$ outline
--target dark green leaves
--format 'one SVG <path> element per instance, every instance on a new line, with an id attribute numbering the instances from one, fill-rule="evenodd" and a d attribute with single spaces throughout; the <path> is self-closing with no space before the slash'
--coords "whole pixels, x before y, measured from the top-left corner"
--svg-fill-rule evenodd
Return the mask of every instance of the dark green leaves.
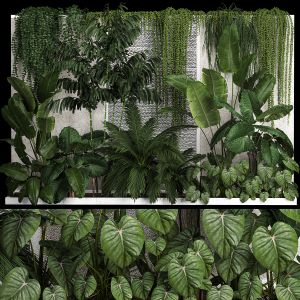
<path id="1" fill-rule="evenodd" d="M 274 86 L 276 82 L 275 77 L 269 74 L 266 74 L 258 83 L 254 89 L 255 94 L 256 92 L 258 102 L 260 106 L 261 108 L 271 95 L 273 91 Z"/>
<path id="2" fill-rule="evenodd" d="M 145 272 L 143 275 L 142 279 L 133 279 L 132 284 L 131 283 L 132 288 L 133 296 L 139 299 L 146 300 L 148 299 L 148 296 L 151 290 L 154 283 L 154 279 L 153 274 L 149 272 Z"/>
<path id="3" fill-rule="evenodd" d="M 33 205 L 36 205 L 38 201 L 40 189 L 40 179 L 37 177 L 32 177 L 28 179 L 26 183 L 26 192 L 30 201 Z"/>
<path id="4" fill-rule="evenodd" d="M 1 165 L 0 168 L 0 172 L 5 174 L 5 175 L 14 179 L 18 181 L 24 181 L 29 177 L 28 173 L 27 168 L 19 163 L 15 162 L 11 163 L 9 163 Z"/>
<path id="5" fill-rule="evenodd" d="M 96 289 L 97 285 L 97 283 L 93 275 L 87 276 L 87 279 L 83 274 L 79 274 L 75 279 L 74 284 L 74 293 L 76 297 L 77 300 L 83 300 L 88 298 L 93 294 Z"/>
<path id="6" fill-rule="evenodd" d="M 74 146 L 74 143 L 80 142 L 81 140 L 81 138 L 77 130 L 71 127 L 65 127 L 61 132 L 59 136 L 59 146 L 60 148 L 63 152 L 68 153 L 72 151 Z"/>
<path id="7" fill-rule="evenodd" d="M 268 122 L 270 121 L 277 120 L 285 116 L 291 112 L 294 106 L 290 105 L 279 104 L 270 108 L 258 116 L 257 115 L 257 120 L 260 121 Z"/>
<path id="8" fill-rule="evenodd" d="M 261 282 L 259 277 L 257 276 L 253 276 L 248 272 L 241 274 L 238 284 L 239 293 L 241 297 L 241 300 L 247 300 L 251 299 L 253 300 L 260 299 L 263 289 L 262 282 Z"/>
<path id="9" fill-rule="evenodd" d="M 63 288 L 58 285 L 56 285 L 52 287 L 48 287 L 44 289 L 43 294 L 43 300 L 66 300 L 67 298 L 66 294 Z"/>
<path id="10" fill-rule="evenodd" d="M 132 291 L 130 287 L 130 285 L 127 280 L 124 276 L 119 276 L 115 278 L 112 278 L 111 285 L 111 290 L 113 297 L 117 300 L 128 300 L 132 299 Z"/>
<path id="11" fill-rule="evenodd" d="M 70 168 L 66 170 L 65 169 L 65 173 L 69 184 L 72 188 L 75 193 L 76 196 L 80 197 L 84 197 L 86 188 L 88 183 L 88 178 L 85 173 L 81 170 L 76 168 Z"/>

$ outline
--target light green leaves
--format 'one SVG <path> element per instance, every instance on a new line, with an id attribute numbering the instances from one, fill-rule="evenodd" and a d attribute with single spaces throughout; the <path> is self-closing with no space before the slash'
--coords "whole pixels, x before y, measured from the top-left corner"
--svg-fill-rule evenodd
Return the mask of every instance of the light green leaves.
<path id="1" fill-rule="evenodd" d="M 236 169 L 232 167 L 231 167 L 227 170 L 228 169 L 223 169 L 221 174 L 221 178 L 223 182 L 226 187 L 230 187 L 237 181 L 238 175 Z"/>
<path id="2" fill-rule="evenodd" d="M 297 235 L 294 229 L 289 225 L 282 222 L 276 222 L 270 231 L 265 227 L 260 227 L 254 232 L 252 243 L 254 256 L 262 266 L 263 266 L 277 274 L 285 270 L 289 262 L 293 260 L 297 253 L 298 241 Z"/>
<path id="3" fill-rule="evenodd" d="M 0 286 L 0 298 L 7 300 L 39 300 L 41 291 L 39 282 L 34 279 L 29 279 L 28 271 L 24 268 L 18 267 L 10 271 L 4 278 L 2 286 Z"/>
<path id="4" fill-rule="evenodd" d="M 186 93 L 187 87 L 189 83 L 189 82 L 193 82 L 194 80 L 185 75 L 168 75 L 166 78 L 166 83 L 175 88 L 185 93 Z"/>
<path id="5" fill-rule="evenodd" d="M 297 222 L 300 222 L 300 209 L 280 209 L 280 212 L 287 216 L 289 218 Z"/>
<path id="6" fill-rule="evenodd" d="M 260 299 L 263 289 L 262 283 L 257 275 L 252 277 L 250 273 L 246 272 L 241 275 L 239 279 L 238 286 L 239 293 L 241 298 L 241 300 L 253 300 Z"/>
<path id="7" fill-rule="evenodd" d="M 0 172 L 5 174 L 5 175 L 14 179 L 18 181 L 24 181 L 29 177 L 28 173 L 27 168 L 19 163 L 15 162 L 11 163 L 9 163 L 1 165 L 0 168 Z"/>
<path id="8" fill-rule="evenodd" d="M 215 287 L 213 287 L 207 294 L 207 300 L 232 300 L 233 298 L 233 291 L 231 287 L 227 285 L 224 285 L 219 288 Z"/>
<path id="9" fill-rule="evenodd" d="M 157 231 L 163 234 L 167 234 L 170 230 L 176 220 L 178 211 L 175 209 L 139 209 L 136 211 L 137 219 L 140 221 L 144 224 L 148 226 L 152 229 Z"/>
<path id="10" fill-rule="evenodd" d="M 78 241 L 87 235 L 92 230 L 94 223 L 94 217 L 91 211 L 84 214 L 82 210 L 75 210 L 68 216 L 68 220 L 66 224 L 62 227 L 62 233 L 61 238 L 64 242 L 66 246 L 70 246 L 76 241 Z"/>
<path id="11" fill-rule="evenodd" d="M 136 298 L 144 300 L 147 300 L 150 292 L 154 283 L 154 279 L 153 274 L 149 272 L 145 272 L 142 279 L 133 279 L 131 284 L 133 296 Z"/>
<path id="12" fill-rule="evenodd" d="M 102 228 L 101 235 L 101 242 L 102 248 L 107 257 L 118 266 L 122 268 L 129 266 L 136 258 L 140 253 L 142 249 L 144 242 L 144 232 L 139 222 L 135 219 L 129 216 L 124 216 L 118 224 L 112 220 L 107 220 Z"/>
<path id="13" fill-rule="evenodd" d="M 67 298 L 65 291 L 63 288 L 57 285 L 56 285 L 52 287 L 48 287 L 44 289 L 43 294 L 43 300 L 66 300 Z"/>
<path id="14" fill-rule="evenodd" d="M 117 300 L 128 300 L 132 299 L 132 291 L 128 282 L 124 276 L 120 276 L 112 278 L 111 285 L 111 290 L 113 297 Z"/>
<path id="15" fill-rule="evenodd" d="M 162 253 L 166 246 L 166 242 L 163 238 L 159 237 L 157 237 L 156 240 L 147 239 L 145 242 L 145 247 L 148 253 L 152 254 L 156 256 L 158 256 Z"/>
<path id="16" fill-rule="evenodd" d="M 85 277 L 83 274 L 79 274 L 75 279 L 74 284 L 74 296 L 75 294 L 77 300 L 83 300 L 88 298 L 93 294 L 96 289 L 97 285 L 97 283 L 93 275 L 91 275 L 86 278 Z"/>
<path id="17" fill-rule="evenodd" d="M 217 210 L 213 209 L 205 209 L 203 212 L 203 228 L 206 235 L 208 239 L 218 254 L 222 258 L 226 258 L 230 255 L 232 248 L 238 245 L 242 237 L 244 229 L 244 216 L 240 215 L 236 216 L 227 212 L 221 212 Z"/>
<path id="18" fill-rule="evenodd" d="M 178 300 L 179 298 L 179 297 L 174 290 L 166 290 L 164 286 L 160 285 L 162 286 L 157 286 L 153 291 L 151 296 L 151 300 L 162 300 L 160 299 L 169 300 Z"/>
<path id="19" fill-rule="evenodd" d="M 277 285 L 275 290 L 278 300 L 295 300 L 300 299 L 300 280 L 299 280 L 292 278 L 287 278 L 289 279 L 285 280 L 284 284 L 279 284 Z"/>

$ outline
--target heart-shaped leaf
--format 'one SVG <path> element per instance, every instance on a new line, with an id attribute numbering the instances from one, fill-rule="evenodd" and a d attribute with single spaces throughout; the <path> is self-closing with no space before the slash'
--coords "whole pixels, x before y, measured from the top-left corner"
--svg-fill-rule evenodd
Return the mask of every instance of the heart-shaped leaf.
<path id="1" fill-rule="evenodd" d="M 11 300 L 39 300 L 41 291 L 40 285 L 38 281 L 34 279 L 29 279 L 28 272 L 25 268 L 20 267 L 16 267 L 9 272 L 5 277 L 3 281 L 2 286 L 0 286 L 0 299 Z"/>
<path id="2" fill-rule="evenodd" d="M 52 287 L 48 287 L 44 289 L 43 294 L 43 300 L 66 300 L 67 298 L 65 291 L 61 286 L 56 285 Z"/>
<path id="3" fill-rule="evenodd" d="M 262 227 L 257 228 L 253 236 L 252 243 L 253 251 L 254 255 L 261 265 L 272 271 L 277 274 L 285 270 L 290 261 L 294 259 L 297 253 L 298 243 L 298 238 L 296 233 L 294 229 L 289 225 L 285 223 L 281 222 L 276 222 L 270 231 L 266 227 L 260 226 Z"/>
<path id="4" fill-rule="evenodd" d="M 213 287 L 207 294 L 207 300 L 232 300 L 233 298 L 233 291 L 231 287 L 227 285 L 224 285 L 219 288 L 215 287 Z"/>
<path id="5" fill-rule="evenodd" d="M 249 300 L 249 299 L 253 300 L 260 299 L 263 289 L 262 283 L 257 275 L 252 277 L 250 273 L 246 272 L 247 273 L 242 274 L 239 279 L 238 286 L 239 293 L 241 297 L 241 300 Z"/>
<path id="6" fill-rule="evenodd" d="M 102 248 L 107 257 L 118 266 L 122 268 L 129 266 L 135 259 L 140 253 L 143 247 L 144 241 L 144 232 L 140 224 L 137 220 L 132 217 L 128 216 L 123 216 L 118 224 L 112 220 L 107 220 L 102 228 L 101 235 L 101 242 Z"/>
<path id="7" fill-rule="evenodd" d="M 153 240 L 149 239 L 145 241 L 145 247 L 148 253 L 152 254 L 156 256 L 159 256 L 165 248 L 166 246 L 166 242 L 163 238 L 159 237 L 155 240 Z"/>
<path id="8" fill-rule="evenodd" d="M 174 290 L 166 290 L 164 286 L 157 286 L 153 291 L 151 296 L 151 300 L 162 300 L 160 299 L 169 300 L 178 300 L 179 298 L 179 297 Z"/>
<path id="9" fill-rule="evenodd" d="M 83 300 L 88 298 L 93 294 L 96 289 L 97 285 L 97 283 L 93 275 L 91 275 L 86 278 L 85 277 L 83 274 L 79 274 L 75 279 L 74 284 L 74 296 L 75 294 L 77 300 Z"/>
<path id="10" fill-rule="evenodd" d="M 295 300 L 300 299 L 300 280 L 298 280 L 293 278 L 289 278 L 285 281 L 284 285 L 280 284 L 277 285 L 275 291 L 278 300 Z"/>
<path id="11" fill-rule="evenodd" d="M 202 217 L 204 231 L 208 239 L 218 254 L 222 258 L 226 258 L 230 255 L 232 248 L 238 245 L 242 237 L 244 229 L 244 216 L 240 215 L 236 216 L 227 212 L 221 212 L 217 210 L 213 209 L 205 209 L 203 212 L 203 219 Z"/>
<path id="12" fill-rule="evenodd" d="M 117 300 L 127 300 L 132 299 L 132 291 L 130 287 L 130 285 L 124 276 L 120 276 L 112 278 L 111 285 L 111 290 L 113 297 Z"/>
<path id="13" fill-rule="evenodd" d="M 185 255 L 181 252 L 173 252 L 166 255 L 165 255 L 161 258 L 160 258 L 155 267 L 155 269 L 159 272 L 165 272 L 168 270 L 168 266 L 171 261 L 175 258 L 180 260 Z"/>
<path id="14" fill-rule="evenodd" d="M 139 299 L 145 300 L 148 299 L 148 296 L 151 290 L 154 283 L 154 278 L 151 272 L 145 272 L 142 279 L 133 279 L 132 284 L 131 284 L 133 296 Z"/>

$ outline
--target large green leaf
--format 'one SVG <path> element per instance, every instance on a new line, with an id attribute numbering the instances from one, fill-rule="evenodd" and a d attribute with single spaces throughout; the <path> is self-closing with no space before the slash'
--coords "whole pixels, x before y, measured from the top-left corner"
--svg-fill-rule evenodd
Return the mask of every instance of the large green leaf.
<path id="1" fill-rule="evenodd" d="M 159 272 L 165 272 L 168 270 L 168 266 L 171 261 L 175 258 L 178 259 L 180 259 L 185 255 L 181 252 L 174 252 L 170 253 L 161 257 L 158 261 L 155 267 L 155 269 Z"/>
<path id="2" fill-rule="evenodd" d="M 178 210 L 176 209 L 140 209 L 136 210 L 137 219 L 150 228 L 159 232 L 163 234 L 167 234 L 170 230 L 176 220 L 178 212 Z"/>
<path id="3" fill-rule="evenodd" d="M 185 93 L 186 93 L 187 87 L 189 83 L 189 82 L 193 82 L 195 81 L 191 78 L 185 75 L 168 75 L 166 78 L 166 83 L 175 88 Z"/>
<path id="4" fill-rule="evenodd" d="M 223 279 L 226 283 L 231 284 L 229 283 L 244 271 L 244 270 L 247 266 L 250 255 L 250 251 L 249 247 L 246 243 L 242 242 L 240 242 L 238 246 L 232 250 L 232 251 L 229 257 L 224 259 L 217 262 L 216 265 L 218 272 L 218 273 Z"/>
<path id="5" fill-rule="evenodd" d="M 56 89 L 59 76 L 59 72 L 49 72 L 45 74 L 44 74 L 39 81 L 37 92 L 38 101 L 41 103 L 42 103 L 48 99 L 53 96 Z"/>
<path id="6" fill-rule="evenodd" d="M 254 89 L 255 94 L 257 95 L 257 99 L 260 106 L 261 108 L 264 104 L 272 94 L 274 86 L 276 82 L 276 80 L 273 75 L 267 74 L 262 78 L 261 78 L 257 84 Z"/>
<path id="7" fill-rule="evenodd" d="M 15 119 L 15 117 L 13 113 L 10 110 L 7 104 L 1 108 L 1 114 L 6 123 L 13 129 L 16 131 L 18 131 L 19 127 Z"/>
<path id="8" fill-rule="evenodd" d="M 292 111 L 293 107 L 292 105 L 279 104 L 270 108 L 258 116 L 257 115 L 257 120 L 260 121 L 267 122 L 280 119 L 288 114 Z"/>
<path id="9" fill-rule="evenodd" d="M 5 174 L 5 175 L 14 179 L 18 181 L 25 181 L 29 177 L 27 169 L 25 166 L 20 164 L 21 163 L 14 162 L 13 163 L 9 163 L 1 165 L 0 168 L 0 172 Z"/>
<path id="10" fill-rule="evenodd" d="M 32 237 L 35 233 L 39 227 L 41 220 L 41 215 L 30 212 L 23 212 L 18 212 L 6 214 L 5 216 L 1 217 L 0 226 L 0 238 L 1 242 L 0 247 L 3 251 L 8 257 L 12 257 L 16 256 Z"/>
<path id="11" fill-rule="evenodd" d="M 278 300 L 296 300 L 300 299 L 300 280 L 294 279 L 295 278 L 290 278 L 285 281 L 284 285 L 280 284 L 277 285 L 275 291 L 276 295 Z"/>
<path id="12" fill-rule="evenodd" d="M 230 113 L 238 119 L 242 120 L 243 118 L 243 116 L 236 111 L 232 106 L 225 101 L 221 100 L 217 98 L 214 98 L 213 100 L 215 104 L 219 107 L 223 107 L 227 109 Z"/>
<path id="13" fill-rule="evenodd" d="M 179 297 L 174 290 L 166 290 L 164 286 L 160 285 L 162 286 L 157 286 L 153 291 L 151 296 L 151 300 L 162 300 L 160 299 L 169 300 L 178 300 L 179 298 Z"/>
<path id="14" fill-rule="evenodd" d="M 42 169 L 41 176 L 43 183 L 48 184 L 46 183 L 51 183 L 58 178 L 63 171 L 64 171 L 65 165 L 62 161 L 62 163 L 54 163 L 54 162 L 46 166 Z"/>
<path id="15" fill-rule="evenodd" d="M 107 257 L 118 266 L 122 268 L 129 266 L 136 258 L 140 253 L 143 247 L 144 241 L 144 232 L 140 224 L 137 220 L 132 217 L 128 216 L 123 216 L 118 224 L 112 220 L 107 220 L 102 228 L 101 235 L 101 242 L 102 248 Z"/>
<path id="16" fill-rule="evenodd" d="M 277 148 L 277 146 L 275 142 L 269 141 L 265 139 L 261 139 L 261 153 L 263 160 L 268 166 L 275 167 L 279 161 L 280 157 L 280 154 Z"/>
<path id="17" fill-rule="evenodd" d="M 71 186 L 76 196 L 80 197 L 84 197 L 85 196 L 85 192 L 88 182 L 88 178 L 85 173 L 81 170 L 76 168 L 70 168 L 65 170 L 66 177 L 70 186 Z"/>
<path id="18" fill-rule="evenodd" d="M 233 126 L 231 128 L 227 135 L 226 140 L 227 141 L 232 141 L 238 139 L 238 138 L 250 135 L 254 132 L 254 128 L 252 124 L 247 122 L 242 121 L 237 123 Z"/>
<path id="19" fill-rule="evenodd" d="M 245 80 L 246 80 L 250 65 L 254 59 L 255 58 L 255 54 L 251 54 L 242 58 L 238 69 L 233 75 L 233 82 L 240 87 L 243 87 Z"/>
<path id="20" fill-rule="evenodd" d="M 205 85 L 198 81 L 193 82 L 189 83 L 187 90 L 187 98 L 189 102 L 190 110 L 195 121 L 197 125 L 201 128 L 206 128 L 211 126 L 216 125 L 220 122 L 220 115 L 215 103 L 211 97 L 207 88 Z"/>
<path id="21" fill-rule="evenodd" d="M 287 216 L 289 218 L 297 222 L 300 222 L 300 209 L 280 209 L 280 212 Z"/>
<path id="22" fill-rule="evenodd" d="M 65 291 L 61 286 L 57 285 L 56 285 L 52 287 L 48 287 L 44 289 L 43 294 L 43 300 L 67 300 L 66 292 Z"/>
<path id="23" fill-rule="evenodd" d="M 37 177 L 32 177 L 28 179 L 26 183 L 26 192 L 30 201 L 33 205 L 36 205 L 38 201 L 40 190 L 40 179 Z"/>
<path id="24" fill-rule="evenodd" d="M 156 240 L 148 239 L 145 242 L 145 247 L 148 253 L 152 254 L 156 256 L 158 256 L 162 253 L 166 246 L 166 242 L 163 238 L 159 237 L 157 237 Z"/>
<path id="25" fill-rule="evenodd" d="M 52 115 L 52 117 L 38 117 L 37 120 L 37 124 L 40 131 L 44 133 L 51 133 L 53 130 L 55 126 L 55 119 Z"/>
<path id="26" fill-rule="evenodd" d="M 38 281 L 34 279 L 29 279 L 28 271 L 24 268 L 20 267 L 16 267 L 7 274 L 4 279 L 2 285 L 0 285 L 0 299 L 11 300 L 39 300 L 41 291 L 40 285 Z"/>
<path id="27" fill-rule="evenodd" d="M 223 30 L 222 35 L 221 35 L 217 46 L 218 62 L 219 67 L 220 71 L 225 72 L 233 73 L 238 71 L 240 63 L 239 58 L 239 39 L 238 30 L 236 24 L 231 24 L 226 26 Z"/>
<path id="28" fill-rule="evenodd" d="M 93 275 L 89 275 L 86 279 L 84 275 L 85 274 L 80 274 L 76 276 L 74 283 L 74 294 L 77 300 L 83 300 L 89 298 L 94 292 L 96 290 L 97 284 L 96 280 Z"/>
<path id="29" fill-rule="evenodd" d="M 212 98 L 216 98 L 225 101 L 227 101 L 227 84 L 225 80 L 222 75 L 218 72 L 214 70 L 203 68 L 202 71 L 202 80 L 205 85 L 206 85 L 208 90 L 211 97 Z"/>
<path id="30" fill-rule="evenodd" d="M 216 287 L 212 287 L 212 288 L 207 294 L 207 300 L 232 300 L 233 298 L 233 291 L 231 287 L 227 285 L 222 285 L 220 288 Z"/>
<path id="31" fill-rule="evenodd" d="M 214 134 L 211 140 L 210 145 L 211 149 L 220 141 L 225 137 L 226 137 L 228 133 L 232 126 L 236 124 L 236 121 L 233 119 L 231 119 L 226 122 L 219 128 L 218 129 Z"/>
<path id="32" fill-rule="evenodd" d="M 111 285 L 111 290 L 113 297 L 117 300 L 127 300 L 132 299 L 132 291 L 130 287 L 130 285 L 127 280 L 124 276 L 120 276 L 112 278 Z"/>
<path id="33" fill-rule="evenodd" d="M 252 105 L 251 97 L 249 91 L 245 90 L 243 90 L 240 95 L 240 110 L 242 115 L 247 122 L 254 123 L 254 119 L 253 115 L 254 111 Z"/>
<path id="34" fill-rule="evenodd" d="M 70 247 L 74 242 L 74 241 L 78 241 L 84 237 L 89 233 L 90 233 L 94 225 L 94 217 L 91 211 L 84 214 L 82 210 L 75 210 L 68 216 L 68 220 L 67 222 L 62 228 L 61 238 L 64 242 L 66 246 Z"/>
<path id="35" fill-rule="evenodd" d="M 270 231 L 266 227 L 260 226 L 262 227 L 257 228 L 253 236 L 252 242 L 252 246 L 254 255 L 261 265 L 272 271 L 277 274 L 285 270 L 289 262 L 293 260 L 297 253 L 298 241 L 297 235 L 294 229 L 289 225 L 282 222 L 276 222 Z"/>
<path id="36" fill-rule="evenodd" d="M 154 278 L 153 274 L 149 272 L 145 272 L 142 279 L 133 279 L 131 284 L 133 296 L 136 298 L 144 300 L 147 300 L 150 292 L 154 283 Z"/>
<path id="37" fill-rule="evenodd" d="M 238 286 L 239 293 L 241 297 L 241 300 L 253 300 L 260 299 L 263 289 L 262 282 L 261 282 L 259 277 L 257 276 L 253 276 L 248 272 L 246 272 L 241 275 L 239 279 Z"/>
<path id="38" fill-rule="evenodd" d="M 74 147 L 74 144 L 79 142 L 81 141 L 81 137 L 77 130 L 71 127 L 66 127 L 60 132 L 59 139 L 59 146 L 62 151 L 66 153 L 68 153 L 72 151 Z"/>
<path id="39" fill-rule="evenodd" d="M 242 237 L 244 229 L 244 216 L 240 215 L 236 216 L 227 212 L 221 212 L 215 209 L 205 209 L 203 212 L 202 222 L 204 231 L 208 239 L 218 254 L 222 259 L 229 257 L 232 249 L 233 248 L 238 245 Z"/>
<path id="40" fill-rule="evenodd" d="M 7 79 L 8 81 L 12 86 L 20 95 L 24 101 L 24 103 L 26 107 L 29 112 L 33 112 L 36 106 L 36 101 L 32 91 L 30 87 L 23 81 L 15 77 L 8 77 Z"/>
<path id="41" fill-rule="evenodd" d="M 168 240 L 168 242 L 165 251 L 169 253 L 174 252 L 179 252 L 186 253 L 188 249 L 189 248 L 193 247 L 193 242 L 197 235 L 196 232 L 195 228 L 191 227 L 193 228 L 187 228 L 182 231 L 172 238 Z"/>
<path id="42" fill-rule="evenodd" d="M 184 257 L 180 260 L 176 259 L 172 259 L 168 266 L 168 276 L 170 285 L 181 295 L 185 297 L 189 296 L 190 287 L 201 288 L 201 283 L 203 279 L 205 271 L 205 266 L 202 260 L 197 256 L 189 253 L 184 255 Z"/>
<path id="43" fill-rule="evenodd" d="M 29 165 L 30 163 L 30 161 L 27 155 L 26 151 L 26 147 L 23 142 L 22 137 L 18 132 L 17 132 L 13 141 L 13 145 L 17 154 L 20 159 L 24 164 Z"/>

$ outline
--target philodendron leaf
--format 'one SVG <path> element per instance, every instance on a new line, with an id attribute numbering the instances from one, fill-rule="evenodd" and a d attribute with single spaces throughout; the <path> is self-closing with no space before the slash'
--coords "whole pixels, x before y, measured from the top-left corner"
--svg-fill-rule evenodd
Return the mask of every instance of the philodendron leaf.
<path id="1" fill-rule="evenodd" d="M 5 277 L 3 281 L 2 285 L 0 285 L 0 299 L 11 300 L 39 300 L 41 291 L 40 285 L 38 281 L 34 279 L 29 279 L 28 271 L 24 268 L 20 267 L 16 267 L 9 272 Z"/>
<path id="2" fill-rule="evenodd" d="M 289 170 L 299 173 L 299 166 L 297 162 L 291 158 L 287 157 L 284 157 L 286 158 L 282 161 L 283 163 Z"/>
<path id="3" fill-rule="evenodd" d="M 266 227 L 260 226 L 262 227 L 257 228 L 253 236 L 252 242 L 253 252 L 255 257 L 259 262 L 263 266 L 277 274 L 285 270 L 287 266 L 295 257 L 297 253 L 298 243 L 298 238 L 296 233 L 294 229 L 289 225 L 285 223 L 281 222 L 276 222 L 270 231 Z"/>
<path id="4" fill-rule="evenodd" d="M 231 287 L 227 285 L 224 285 L 219 288 L 214 286 L 207 294 L 207 300 L 232 300 L 233 298 L 233 291 Z"/>
<path id="5" fill-rule="evenodd" d="M 67 153 L 72 151 L 74 144 L 81 141 L 81 137 L 77 130 L 71 127 L 66 127 L 60 132 L 59 139 L 59 146 L 62 151 Z"/>
<path id="6" fill-rule="evenodd" d="M 167 234 L 170 230 L 176 220 L 178 212 L 178 210 L 176 209 L 138 209 L 136 212 L 137 218 L 138 220 L 152 229 L 157 231 L 163 234 Z"/>
<path id="7" fill-rule="evenodd" d="M 155 239 L 157 240 L 153 240 L 149 239 L 145 241 L 145 247 L 148 253 L 152 254 L 156 256 L 158 256 L 162 253 L 166 246 L 166 242 L 163 238 L 159 237 Z"/>
<path id="8" fill-rule="evenodd" d="M 197 288 L 201 288 L 201 283 L 203 279 L 205 271 L 205 267 L 204 262 L 197 256 L 189 253 L 184 255 L 184 257 L 180 260 L 176 259 L 172 259 L 168 266 L 168 276 L 169 282 L 173 289 L 181 295 L 185 297 L 189 297 L 189 291 L 191 287 Z"/>
<path id="9" fill-rule="evenodd" d="M 91 211 L 84 214 L 82 210 L 75 210 L 68 216 L 68 220 L 67 222 L 62 228 L 61 238 L 65 245 L 69 247 L 75 242 L 73 241 L 78 241 L 87 235 L 92 230 L 94 223 L 94 217 Z"/>
<path id="10" fill-rule="evenodd" d="M 139 299 L 146 300 L 148 299 L 148 296 L 151 290 L 154 283 L 154 279 L 153 274 L 149 272 L 145 272 L 142 279 L 133 279 L 131 286 L 132 288 L 132 292 L 134 297 Z"/>
<path id="11" fill-rule="evenodd" d="M 239 56 L 239 38 L 237 26 L 236 24 L 230 24 L 225 27 L 220 38 L 217 46 L 218 62 L 219 67 L 220 71 L 225 72 L 233 73 L 238 71 L 240 63 Z"/>
<path id="12" fill-rule="evenodd" d="M 1 242 L 0 247 L 8 257 L 12 257 L 16 256 L 32 237 L 35 233 L 39 227 L 41 220 L 41 215 L 30 212 L 14 212 L 1 217 L 0 226 L 0 238 Z"/>
<path id="13" fill-rule="evenodd" d="M 91 275 L 86 278 L 85 277 L 83 274 L 79 274 L 75 279 L 74 284 L 74 294 L 77 300 L 83 300 L 89 298 L 94 292 L 96 290 L 97 284 L 96 280 L 93 275 Z"/>
<path id="14" fill-rule="evenodd" d="M 26 192 L 30 201 L 33 205 L 36 205 L 38 201 L 40 190 L 40 179 L 37 177 L 32 177 L 28 179 L 26 183 Z"/>
<path id="15" fill-rule="evenodd" d="M 124 276 L 120 276 L 112 278 L 111 283 L 111 290 L 113 297 L 117 300 L 127 300 L 132 299 L 132 291 L 130 287 L 130 285 L 127 280 Z"/>
<path id="16" fill-rule="evenodd" d="M 118 224 L 112 220 L 107 220 L 102 228 L 101 235 L 101 242 L 102 248 L 107 257 L 118 266 L 122 268 L 129 266 L 136 258 L 140 253 L 143 247 L 144 241 L 144 232 L 142 228 L 140 223 L 134 218 L 129 216 L 123 216 Z"/>
<path id="17" fill-rule="evenodd" d="M 289 218 L 297 222 L 300 222 L 300 209 L 280 209 L 280 212 L 287 216 Z"/>
<path id="18" fill-rule="evenodd" d="M 20 164 L 21 163 L 14 162 L 13 163 L 9 163 L 1 165 L 0 168 L 0 172 L 5 174 L 5 175 L 14 179 L 18 181 L 25 181 L 29 177 L 27 169 L 25 166 Z"/>
<path id="19" fill-rule="evenodd" d="M 67 300 L 66 292 L 65 291 L 61 286 L 56 285 L 52 287 L 48 287 L 44 289 L 42 296 L 43 296 L 43 300 Z"/>
<path id="20" fill-rule="evenodd" d="M 189 83 L 187 90 L 187 98 L 189 102 L 190 110 L 195 121 L 197 125 L 201 128 L 206 128 L 211 126 L 216 125 L 220 122 L 220 115 L 214 102 L 210 95 L 207 87 L 199 81 Z"/>
<path id="21" fill-rule="evenodd" d="M 65 170 L 66 177 L 70 186 L 71 186 L 74 191 L 76 196 L 81 197 L 81 198 L 84 197 L 86 188 L 88 183 L 87 176 L 82 170 L 75 168 L 70 168 Z"/>
<path id="22" fill-rule="evenodd" d="M 273 75 L 267 74 L 261 79 L 260 79 L 256 86 L 255 85 L 254 91 L 257 96 L 257 97 L 258 102 L 260 106 L 261 108 L 271 95 L 273 91 L 274 86 L 276 82 L 276 80 Z"/>
<path id="23" fill-rule="evenodd" d="M 173 252 L 166 255 L 165 255 L 161 258 L 160 258 L 155 267 L 155 269 L 159 272 L 165 272 L 168 270 L 168 266 L 171 261 L 175 258 L 179 260 L 183 258 L 184 254 L 181 252 Z"/>
<path id="24" fill-rule="evenodd" d="M 151 300 L 162 300 L 160 299 L 169 300 L 178 300 L 179 298 L 178 294 L 173 290 L 166 290 L 164 286 L 160 285 L 162 286 L 157 286 L 153 291 L 151 296 Z"/>
<path id="25" fill-rule="evenodd" d="M 222 258 L 226 258 L 230 255 L 232 248 L 238 245 L 242 237 L 244 229 L 244 215 L 238 215 L 236 216 L 227 212 L 221 212 L 215 209 L 205 209 L 203 212 L 203 219 L 202 217 L 204 231 L 209 241 L 218 254 Z"/>
<path id="26" fill-rule="evenodd" d="M 257 121 L 269 122 L 275 120 L 277 120 L 285 116 L 291 112 L 293 108 L 293 106 L 291 105 L 280 104 L 269 108 L 269 109 L 258 116 L 257 117 Z"/>
<path id="27" fill-rule="evenodd" d="M 249 258 L 251 253 L 250 252 L 249 246 L 245 243 L 244 242 L 240 242 L 238 246 L 232 250 L 232 251 L 229 257 L 225 259 L 218 261 L 216 264 L 217 269 L 219 274 L 223 279 L 228 284 L 239 275 L 242 273 L 247 266 Z"/>
<path id="28" fill-rule="evenodd" d="M 240 276 L 238 284 L 238 288 L 241 299 L 242 300 L 252 300 L 261 299 L 261 296 L 263 289 L 262 283 L 257 275 L 252 277 L 250 273 L 246 272 Z"/>
<path id="29" fill-rule="evenodd" d="M 187 87 L 189 83 L 189 82 L 193 82 L 195 81 L 191 78 L 185 75 L 170 75 L 166 77 L 166 83 L 175 88 L 185 93 L 186 93 Z"/>
<path id="30" fill-rule="evenodd" d="M 277 285 L 275 291 L 276 295 L 278 300 L 295 300 L 300 299 L 300 280 L 298 280 L 293 278 L 289 278 L 285 280 L 284 285 L 280 284 Z"/>

